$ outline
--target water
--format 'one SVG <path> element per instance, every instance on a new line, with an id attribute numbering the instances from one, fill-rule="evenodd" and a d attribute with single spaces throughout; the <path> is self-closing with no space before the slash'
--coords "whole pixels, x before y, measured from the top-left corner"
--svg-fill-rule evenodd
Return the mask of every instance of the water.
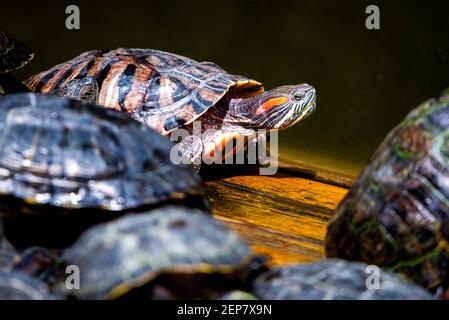
<path id="1" fill-rule="evenodd" d="M 131 47 L 154 48 L 178 53 L 199 60 L 213 61 L 232 73 L 242 74 L 262 81 L 268 89 L 280 85 L 307 82 L 315 86 L 318 94 L 318 108 L 314 115 L 296 126 L 280 133 L 281 156 L 310 162 L 355 174 L 369 161 L 369 157 L 388 132 L 413 108 L 426 99 L 435 96 L 449 85 L 449 26 L 448 19 L 449 5 L 448 1 L 374 1 L 381 9 L 381 30 L 370 31 L 365 28 L 365 8 L 371 1 L 221 1 L 119 1 L 95 2 L 91 1 L 49 2 L 10 1 L 1 4 L 0 23 L 11 34 L 29 44 L 37 53 L 36 60 L 16 74 L 22 79 L 73 57 L 84 51 L 99 48 Z M 76 3 L 81 9 L 81 30 L 65 29 L 65 6 Z"/>

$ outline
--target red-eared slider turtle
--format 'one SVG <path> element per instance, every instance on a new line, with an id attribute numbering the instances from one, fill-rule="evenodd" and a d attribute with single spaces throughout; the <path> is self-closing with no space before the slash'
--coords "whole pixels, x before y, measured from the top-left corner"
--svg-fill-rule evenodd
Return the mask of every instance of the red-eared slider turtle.
<path id="1" fill-rule="evenodd" d="M 132 119 L 122 113 L 59 97 L 24 93 L 0 96 L 0 213 L 7 238 L 16 246 L 43 245 L 62 246 L 66 238 L 80 226 L 81 230 L 95 221 L 109 220 L 129 210 L 137 211 L 160 205 L 167 202 L 175 202 L 185 205 L 204 206 L 203 186 L 198 174 L 186 165 L 174 165 L 169 158 L 172 144 L 156 132 Z M 44 236 L 43 242 L 32 242 L 33 236 Z M 37 228 L 38 221 L 46 221 Z M 31 243 L 17 245 L 26 240 Z M 11 232 L 13 226 L 18 232 Z"/>
<path id="2" fill-rule="evenodd" d="M 371 162 L 362 172 L 344 199 L 339 205 L 335 216 L 329 225 L 326 246 L 327 256 L 358 260 L 379 265 L 390 270 L 401 272 L 433 292 L 439 290 L 449 292 L 449 155 L 449 95 L 436 99 L 431 99 L 412 111 L 387 137 L 374 154 Z"/>
<path id="3" fill-rule="evenodd" d="M 265 92 L 261 83 L 245 77 L 229 74 L 216 64 L 208 62 L 198 62 L 182 56 L 157 50 L 120 48 L 112 51 L 88 51 L 69 61 L 29 78 L 26 83 L 33 91 L 45 93 L 58 93 L 72 98 L 88 100 L 97 97 L 95 102 L 106 107 L 129 113 L 132 117 L 165 135 L 181 127 L 189 130 L 183 134 L 192 136 L 179 145 L 179 152 L 199 167 L 198 160 L 203 159 L 209 162 L 222 160 L 220 150 L 233 151 L 225 154 L 225 158 L 236 151 L 225 147 L 236 140 L 235 149 L 240 148 L 245 140 L 256 141 L 256 129 L 283 129 L 293 125 L 309 116 L 315 109 L 315 89 L 307 84 L 282 86 Z M 199 118 L 201 122 L 197 129 L 191 122 Z M 92 94 L 96 89 L 98 93 Z"/>
<path id="4" fill-rule="evenodd" d="M 226 228 L 207 214 L 199 210 L 172 206 L 168 206 L 137 215 L 128 215 L 111 222 L 94 226 L 81 235 L 74 245 L 66 250 L 62 258 L 70 265 L 76 265 L 80 272 L 80 290 L 66 291 L 65 286 L 61 286 L 64 292 L 81 299 L 110 299 L 119 297 L 127 293 L 127 296 L 150 298 L 157 298 L 157 293 L 153 289 L 156 285 L 170 291 L 175 297 L 202 298 L 211 296 L 209 290 L 214 291 L 221 287 L 226 290 L 237 288 L 244 283 L 258 260 L 252 256 L 250 248 L 244 243 L 236 233 Z"/>
<path id="5" fill-rule="evenodd" d="M 0 94 L 13 92 L 30 91 L 27 87 L 11 75 L 11 72 L 21 68 L 34 58 L 34 53 L 27 45 L 10 37 L 0 28 Z"/>
<path id="6" fill-rule="evenodd" d="M 317 263 L 293 265 L 275 267 L 257 277 L 253 283 L 253 293 L 261 299 L 290 300 L 403 300 L 432 299 L 431 295 L 424 289 L 411 282 L 406 281 L 394 273 L 378 271 L 379 281 L 370 278 L 371 275 L 375 276 L 373 267 L 366 264 L 335 259 L 330 259 Z"/>
<path id="7" fill-rule="evenodd" d="M 44 283 L 37 279 L 20 272 L 4 272 L 0 271 L 0 300 L 54 300 L 56 297 L 49 292 L 47 287 Z"/>

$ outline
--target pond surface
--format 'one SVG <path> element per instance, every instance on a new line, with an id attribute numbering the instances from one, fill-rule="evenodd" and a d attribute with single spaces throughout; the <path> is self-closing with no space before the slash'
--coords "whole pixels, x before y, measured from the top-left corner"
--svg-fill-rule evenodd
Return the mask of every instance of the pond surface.
<path id="1" fill-rule="evenodd" d="M 0 23 L 10 34 L 27 43 L 37 52 L 36 60 L 16 74 L 22 79 L 73 57 L 84 51 L 94 49 L 124 47 L 154 48 L 177 53 L 199 60 L 213 61 L 232 73 L 241 74 L 262 81 L 268 89 L 280 85 L 307 82 L 316 87 L 318 95 L 317 111 L 311 117 L 294 127 L 280 133 L 280 155 L 356 174 L 368 161 L 369 157 L 388 132 L 413 108 L 426 99 L 437 95 L 449 85 L 449 44 L 448 1 L 331 1 L 310 0 L 306 1 L 129 1 L 81 1 L 35 2 L 15 1 L 3 2 L 0 14 Z M 67 30 L 65 26 L 65 7 L 70 4 L 78 4 L 81 12 L 81 30 Z M 365 25 L 365 7 L 374 3 L 380 7 L 380 30 L 366 30 Z"/>

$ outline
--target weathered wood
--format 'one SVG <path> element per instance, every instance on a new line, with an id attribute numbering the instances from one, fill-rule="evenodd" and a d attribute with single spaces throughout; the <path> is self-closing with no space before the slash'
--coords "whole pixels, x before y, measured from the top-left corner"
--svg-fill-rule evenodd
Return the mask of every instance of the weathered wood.
<path id="1" fill-rule="evenodd" d="M 289 174 L 295 176 L 309 177 L 309 179 L 322 182 L 333 185 L 340 186 L 345 188 L 349 188 L 354 181 L 354 177 L 351 175 L 333 170 L 312 165 L 299 161 L 295 160 L 285 159 L 278 160 L 279 172 Z"/>
<path id="2" fill-rule="evenodd" d="M 352 178 L 332 172 L 306 166 L 294 167 L 290 165 L 289 169 L 280 168 L 279 173 L 273 176 L 263 176 L 255 175 L 253 170 L 247 171 L 240 169 L 236 177 L 225 173 L 226 169 L 220 170 L 220 176 L 215 179 L 209 174 L 206 182 L 213 215 L 229 227 L 235 229 L 252 247 L 255 253 L 269 256 L 271 265 L 276 265 L 299 262 L 310 262 L 319 260 L 324 257 L 324 241 L 327 223 L 339 202 L 347 192 L 347 188 L 341 185 L 350 185 Z"/>

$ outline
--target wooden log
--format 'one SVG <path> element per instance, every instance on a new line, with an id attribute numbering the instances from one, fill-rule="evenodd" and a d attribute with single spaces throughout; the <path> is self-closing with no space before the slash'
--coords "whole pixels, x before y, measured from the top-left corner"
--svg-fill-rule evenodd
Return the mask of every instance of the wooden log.
<path id="1" fill-rule="evenodd" d="M 327 223 L 339 202 L 344 197 L 353 178 L 349 176 L 326 170 L 304 165 L 299 166 L 289 163 L 287 167 L 281 167 L 278 174 L 271 176 L 263 176 L 257 175 L 254 168 L 242 168 L 229 170 L 222 167 L 218 174 L 205 174 L 207 187 L 213 215 L 224 224 L 237 231 L 252 247 L 255 253 L 265 255 L 270 258 L 270 265 L 278 265 L 302 262 L 312 262 L 324 258 L 324 241 Z M 230 172 L 237 174 L 233 176 Z"/>

